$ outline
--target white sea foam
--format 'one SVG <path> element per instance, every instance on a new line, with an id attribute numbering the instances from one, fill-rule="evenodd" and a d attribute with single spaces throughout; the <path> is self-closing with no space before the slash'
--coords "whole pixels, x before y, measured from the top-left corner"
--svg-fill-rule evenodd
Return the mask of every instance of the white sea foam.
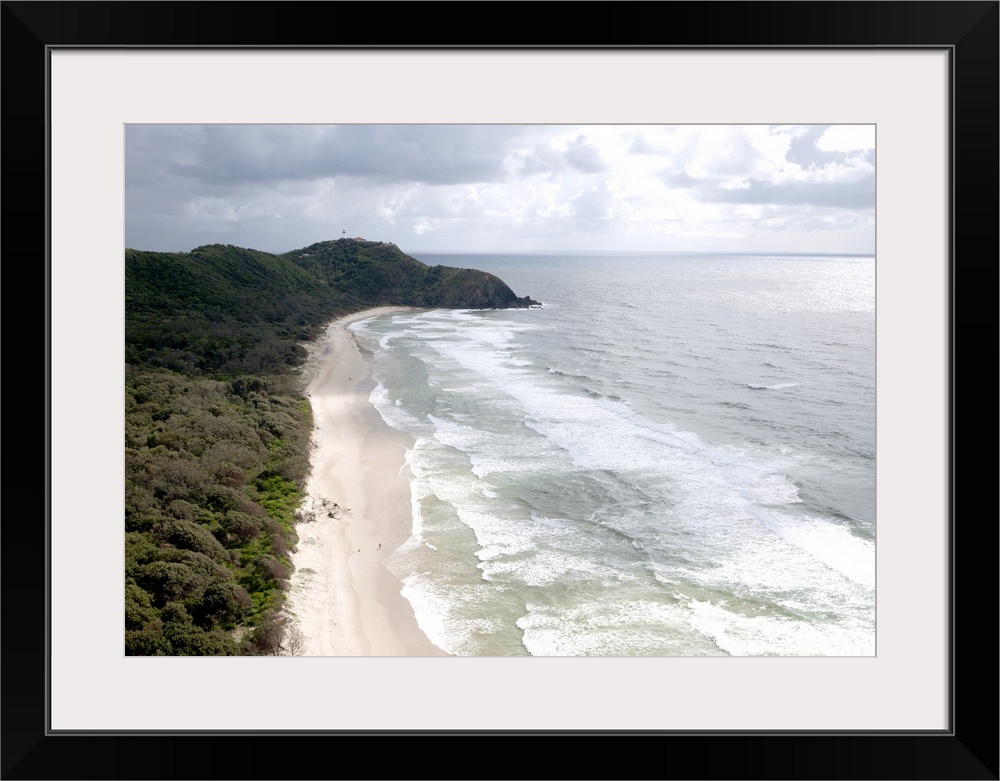
<path id="1" fill-rule="evenodd" d="M 796 387 L 800 387 L 800 383 L 796 382 L 785 382 L 783 383 L 766 384 L 756 383 L 746 383 L 746 387 L 757 390 L 778 390 Z"/>
<path id="2" fill-rule="evenodd" d="M 722 654 L 721 650 L 702 637 L 691 633 L 688 614 L 682 607 L 662 601 L 630 601 L 597 599 L 568 606 L 562 605 L 528 604 L 528 613 L 517 621 L 517 626 L 524 631 L 524 645 L 532 655 L 543 656 L 678 656 Z"/>
<path id="3" fill-rule="evenodd" d="M 787 542 L 801 549 L 816 559 L 862 586 L 874 590 L 876 569 L 875 550 L 874 544 L 853 534 L 845 526 L 825 520 L 800 516 L 774 516 L 768 523 L 769 528 Z"/>
<path id="4" fill-rule="evenodd" d="M 874 654 L 874 633 L 852 621 L 842 624 L 826 622 L 814 622 L 790 616 L 770 614 L 766 606 L 759 606 L 757 615 L 735 612 L 717 604 L 694 601 L 690 605 L 692 613 L 690 623 L 697 631 L 710 638 L 721 649 L 732 656 L 868 656 Z"/>

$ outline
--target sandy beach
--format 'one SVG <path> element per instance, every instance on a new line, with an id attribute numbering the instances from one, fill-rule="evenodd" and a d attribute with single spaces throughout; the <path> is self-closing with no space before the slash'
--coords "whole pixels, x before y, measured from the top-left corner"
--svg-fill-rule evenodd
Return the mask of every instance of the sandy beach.
<path id="1" fill-rule="evenodd" d="M 333 322 L 313 348 L 306 368 L 310 379 L 307 390 L 314 416 L 313 448 L 307 498 L 301 510 L 302 521 L 297 527 L 299 542 L 292 558 L 294 568 L 286 603 L 286 612 L 304 636 L 300 656 L 415 656 L 446 655 L 420 631 L 409 602 L 400 593 L 402 582 L 384 566 L 384 561 L 411 536 L 411 512 L 409 483 L 401 474 L 408 442 L 406 436 L 388 426 L 368 399 L 374 385 L 369 364 L 346 325 L 381 313 L 410 310 L 403 307 L 383 307 L 359 312 Z"/>

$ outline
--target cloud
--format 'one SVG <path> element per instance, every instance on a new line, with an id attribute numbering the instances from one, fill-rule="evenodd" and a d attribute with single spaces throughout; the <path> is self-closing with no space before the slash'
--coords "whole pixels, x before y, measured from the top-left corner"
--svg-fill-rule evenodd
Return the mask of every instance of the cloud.
<path id="1" fill-rule="evenodd" d="M 697 185 L 699 181 L 694 178 L 684 170 L 673 166 L 659 170 L 656 175 L 668 188 L 691 188 Z"/>
<path id="2" fill-rule="evenodd" d="M 520 161 L 519 172 L 529 176 L 539 174 L 552 175 L 564 169 L 564 156 L 548 144 L 539 144 L 529 151 L 520 153 L 516 155 Z"/>
<path id="3" fill-rule="evenodd" d="M 797 165 L 804 169 L 821 168 L 830 164 L 843 165 L 847 159 L 847 155 L 842 152 L 821 148 L 818 142 L 829 132 L 830 128 L 826 126 L 814 126 L 803 129 L 805 130 L 792 139 L 787 157 L 788 161 Z"/>
<path id="4" fill-rule="evenodd" d="M 504 159 L 508 140 L 517 132 L 515 128 L 503 126 L 348 126 L 204 126 L 199 138 L 191 138 L 186 148 L 176 149 L 166 171 L 172 175 L 215 186 L 348 176 L 379 181 L 409 181 L 435 185 L 499 180 L 505 176 Z"/>
<path id="5" fill-rule="evenodd" d="M 639 132 L 634 132 L 629 135 L 627 149 L 630 154 L 663 154 L 664 150 L 654 146 L 649 142 L 645 135 Z"/>
<path id="6" fill-rule="evenodd" d="M 778 183 L 749 179 L 744 187 L 732 188 L 711 187 L 698 190 L 697 196 L 704 201 L 714 203 L 763 204 L 790 205 L 807 205 L 855 209 L 869 209 L 874 207 L 875 197 L 875 175 L 868 175 L 853 182 L 787 181 Z"/>
<path id="7" fill-rule="evenodd" d="M 703 149 L 695 163 L 703 172 L 718 176 L 744 175 L 753 171 L 760 157 L 759 152 L 746 134 L 738 131 L 733 131 L 728 133 L 723 143 Z"/>
<path id="8" fill-rule="evenodd" d="M 861 150 L 875 150 L 875 125 L 839 125 L 828 127 L 816 141 L 817 148 L 826 151 L 847 152 Z"/>
<path id="9" fill-rule="evenodd" d="M 608 167 L 597 146 L 587 142 L 587 137 L 581 133 L 573 140 L 567 141 L 565 151 L 559 151 L 550 143 L 537 144 L 528 152 L 519 154 L 518 172 L 527 175 L 545 174 L 551 176 L 571 170 L 588 174 L 606 171 Z"/>
<path id="10" fill-rule="evenodd" d="M 586 136 L 581 134 L 574 141 L 569 142 L 565 157 L 568 164 L 577 170 L 587 173 L 598 173 L 606 170 L 607 166 L 601 158 L 599 150 L 594 145 L 586 143 Z"/>
<path id="11" fill-rule="evenodd" d="M 875 208 L 874 150 L 845 152 L 820 150 L 818 144 L 833 128 L 826 126 L 785 126 L 768 128 L 719 128 L 698 136 L 698 146 L 672 158 L 667 166 L 658 170 L 656 175 L 668 188 L 687 191 L 691 197 L 702 203 L 791 206 L 806 205 L 829 208 L 862 210 Z M 864 144 L 863 134 L 850 141 L 851 145 Z"/>
<path id="12" fill-rule="evenodd" d="M 608 223 L 612 218 L 613 196 L 605 182 L 601 181 L 598 185 L 579 192 L 568 200 L 572 208 L 573 216 L 579 228 L 589 232 L 606 228 Z"/>
<path id="13" fill-rule="evenodd" d="M 139 249 L 182 250 L 217 241 L 281 252 L 347 234 L 398 243 L 403 249 L 469 251 L 533 249 L 711 249 L 739 247 L 861 251 L 874 246 L 874 138 L 872 126 L 646 126 L 304 125 L 128 125 L 125 134 L 125 245 Z"/>

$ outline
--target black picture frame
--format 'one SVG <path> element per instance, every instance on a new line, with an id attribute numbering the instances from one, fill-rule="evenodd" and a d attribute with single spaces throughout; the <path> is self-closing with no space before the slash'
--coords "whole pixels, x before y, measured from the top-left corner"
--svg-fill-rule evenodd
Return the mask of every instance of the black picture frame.
<path id="1" fill-rule="evenodd" d="M 573 7 L 574 26 L 555 33 L 539 3 L 416 4 L 336 3 L 337 25 L 328 23 L 329 3 L 219 2 L 2 2 L 3 196 L 3 256 L 8 270 L 5 363 L 33 389 L 10 397 L 3 454 L 8 470 L 2 554 L 2 779 L 360 777 L 349 756 L 369 754 L 374 777 L 753 778 L 996 779 L 1000 771 L 996 696 L 997 536 L 994 465 L 970 434 L 983 428 L 984 410 L 995 410 L 996 396 L 980 401 L 982 390 L 996 388 L 998 221 L 998 2 L 705 2 L 548 4 L 557 17 Z M 47 53 L 51 47 L 101 47 L 507 47 L 581 48 L 624 47 L 939 48 L 950 52 L 952 84 L 949 416 L 950 552 L 950 728 L 941 732 L 839 733 L 479 732 L 214 733 L 208 734 L 53 733 L 47 728 L 47 513 L 50 413 L 48 348 Z M 488 17 L 489 25 L 463 24 L 460 42 L 451 43 L 440 17 L 460 9 L 465 20 Z M 442 738 L 473 740 L 468 753 Z M 480 757 L 482 766 L 466 765 L 465 754 Z M 652 14 L 657 24 L 640 23 Z"/>

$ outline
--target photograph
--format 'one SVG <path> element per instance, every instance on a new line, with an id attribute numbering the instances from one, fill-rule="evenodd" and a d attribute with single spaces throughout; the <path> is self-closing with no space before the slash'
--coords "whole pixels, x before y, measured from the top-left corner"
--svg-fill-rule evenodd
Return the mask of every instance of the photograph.
<path id="1" fill-rule="evenodd" d="M 875 125 L 137 125 L 125 126 L 125 654 L 130 655 L 491 656 L 871 656 L 876 654 L 875 379 Z"/>
<path id="2" fill-rule="evenodd" d="M 993 665 L 982 657 L 995 635 L 996 528 L 982 520 L 992 464 L 974 449 L 997 366 L 982 334 L 996 333 L 999 2 L 621 4 L 517 7 L 455 30 L 423 4 L 3 2 L 4 231 L 10 317 L 37 316 L 37 328 L 7 325 L 6 366 L 40 378 L 41 393 L 8 396 L 38 413 L 8 415 L 8 519 L 3 532 L 3 779 L 384 777 L 998 779 Z M 555 33 L 541 9 L 564 11 Z"/>

